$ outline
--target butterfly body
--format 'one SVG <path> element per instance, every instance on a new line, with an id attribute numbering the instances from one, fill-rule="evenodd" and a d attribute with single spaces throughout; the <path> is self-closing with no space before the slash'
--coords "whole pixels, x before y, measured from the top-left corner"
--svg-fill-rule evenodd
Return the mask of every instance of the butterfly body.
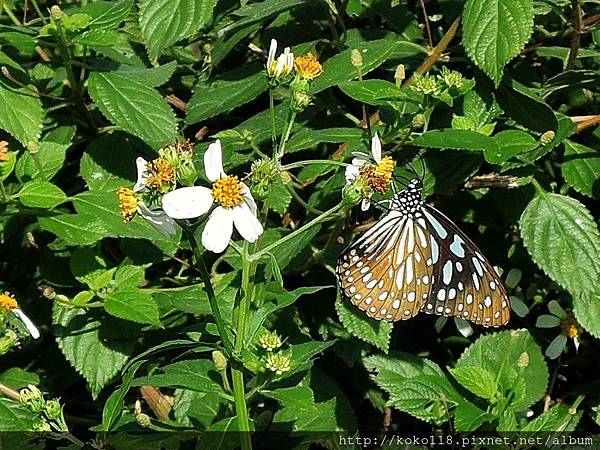
<path id="1" fill-rule="evenodd" d="M 390 321 L 407 320 L 422 311 L 431 314 L 461 317 L 487 327 L 503 325 L 509 320 L 510 304 L 507 294 L 495 270 L 474 243 L 449 219 L 439 211 L 422 201 L 422 183 L 418 178 L 410 181 L 406 189 L 396 194 L 390 202 L 389 212 L 378 222 L 342 252 L 337 263 L 336 272 L 342 292 L 356 306 L 375 319 Z"/>

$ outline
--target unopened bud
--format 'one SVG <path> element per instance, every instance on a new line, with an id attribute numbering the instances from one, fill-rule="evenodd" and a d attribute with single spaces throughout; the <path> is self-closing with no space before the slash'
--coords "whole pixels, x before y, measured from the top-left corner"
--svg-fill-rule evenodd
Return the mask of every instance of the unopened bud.
<path id="1" fill-rule="evenodd" d="M 213 351 L 212 354 L 212 358 L 215 365 L 215 368 L 220 372 L 224 371 L 227 367 L 227 360 L 221 351 Z"/>
<path id="2" fill-rule="evenodd" d="M 50 9 L 50 11 L 51 15 L 54 20 L 60 20 L 62 17 L 63 13 L 61 9 L 58 5 L 53 5 Z"/>
<path id="3" fill-rule="evenodd" d="M 357 49 L 353 49 L 351 53 L 351 61 L 352 65 L 356 68 L 361 68 L 363 65 L 363 60 L 361 52 Z"/>
<path id="4" fill-rule="evenodd" d="M 548 130 L 542 134 L 540 138 L 540 142 L 542 145 L 546 145 L 553 141 L 555 137 L 555 132 L 551 130 Z"/>
<path id="5" fill-rule="evenodd" d="M 62 410 L 60 403 L 57 399 L 51 399 L 46 402 L 45 408 L 45 412 L 48 418 L 51 419 L 57 419 L 61 416 Z"/>
<path id="6" fill-rule="evenodd" d="M 412 127 L 415 128 L 421 128 L 424 126 L 425 122 L 425 116 L 422 114 L 417 114 L 413 117 L 412 122 Z"/>
<path id="7" fill-rule="evenodd" d="M 139 413 L 141 414 L 136 414 L 136 420 L 139 425 L 144 428 L 148 428 L 151 424 L 151 420 L 150 418 L 147 414 L 143 413 Z"/>
<path id="8" fill-rule="evenodd" d="M 397 88 L 398 86 L 399 88 L 405 78 L 406 74 L 405 73 L 405 68 L 403 64 L 399 64 L 396 69 L 394 76 Z"/>
<path id="9" fill-rule="evenodd" d="M 30 153 L 34 154 L 38 152 L 39 148 L 37 144 L 35 142 L 31 141 L 27 143 L 27 149 Z"/>

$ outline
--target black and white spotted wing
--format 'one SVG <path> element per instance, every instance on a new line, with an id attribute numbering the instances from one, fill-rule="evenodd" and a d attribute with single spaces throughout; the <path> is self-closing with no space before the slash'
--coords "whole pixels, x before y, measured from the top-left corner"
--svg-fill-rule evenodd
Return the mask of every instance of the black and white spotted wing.
<path id="1" fill-rule="evenodd" d="M 417 179 L 410 182 L 408 188 L 397 194 L 391 202 L 391 210 L 373 227 L 348 247 L 339 257 L 336 269 L 341 288 L 346 297 L 369 316 L 381 320 L 391 321 L 404 320 L 412 317 L 422 310 L 428 313 L 449 316 L 458 316 L 484 326 L 498 326 L 509 322 L 510 304 L 505 290 L 495 270 L 472 241 L 442 213 L 421 201 L 422 183 Z"/>

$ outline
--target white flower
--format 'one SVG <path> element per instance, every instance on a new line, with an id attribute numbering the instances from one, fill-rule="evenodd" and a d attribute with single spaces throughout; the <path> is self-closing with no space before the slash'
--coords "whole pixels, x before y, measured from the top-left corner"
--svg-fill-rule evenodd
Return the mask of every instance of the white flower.
<path id="1" fill-rule="evenodd" d="M 263 228 L 256 216 L 257 212 L 257 207 L 248 187 L 235 176 L 229 176 L 223 171 L 221 144 L 219 139 L 209 146 L 204 155 L 204 165 L 206 176 L 212 183 L 212 188 L 197 186 L 180 188 L 166 194 L 162 200 L 162 209 L 173 219 L 189 219 L 198 217 L 208 212 L 214 203 L 218 205 L 212 212 L 202 234 L 202 243 L 205 248 L 218 254 L 225 250 L 231 239 L 234 226 L 243 238 L 249 242 L 255 242 L 263 232 Z"/>
<path id="2" fill-rule="evenodd" d="M 345 173 L 346 183 L 346 187 L 353 183 L 360 173 L 360 169 L 367 164 L 372 164 L 379 165 L 382 160 L 382 149 L 381 142 L 377 134 L 375 134 L 372 139 L 371 144 L 371 155 L 361 152 L 353 152 L 354 157 L 352 160 L 351 165 L 346 167 Z M 363 198 L 361 205 L 361 209 L 364 211 L 368 210 L 371 204 L 370 199 L 373 193 L 372 191 L 368 197 Z"/>
<path id="3" fill-rule="evenodd" d="M 277 47 L 277 41 L 272 38 L 270 45 L 266 68 L 268 76 L 277 80 L 286 76 L 294 69 L 294 58 L 293 53 L 290 52 L 290 48 L 286 47 L 276 60 L 275 58 Z"/>
<path id="4" fill-rule="evenodd" d="M 172 236 L 176 234 L 177 227 L 174 221 L 164 211 L 157 207 L 149 207 L 141 200 L 136 195 L 135 204 L 135 211 L 146 220 L 152 224 L 159 232 L 166 236 Z M 145 192 L 151 190 L 147 183 L 148 175 L 148 162 L 142 157 L 136 158 L 137 174 L 137 180 L 132 191 L 126 188 L 119 191 L 119 194 L 125 204 L 121 204 L 121 209 L 126 210 L 128 205 L 126 202 L 128 196 L 131 197 L 131 193 L 136 194 Z M 134 205 L 129 202 L 130 207 Z M 129 211 L 131 217 L 131 211 Z"/>

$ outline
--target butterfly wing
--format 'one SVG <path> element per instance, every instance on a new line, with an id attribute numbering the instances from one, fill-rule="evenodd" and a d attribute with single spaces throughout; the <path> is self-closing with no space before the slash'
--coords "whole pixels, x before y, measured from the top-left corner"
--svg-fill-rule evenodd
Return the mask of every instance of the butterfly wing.
<path id="1" fill-rule="evenodd" d="M 505 289 L 496 271 L 475 244 L 449 219 L 439 211 L 425 203 L 422 208 L 423 220 L 427 226 L 431 238 L 433 275 L 430 294 L 422 310 L 428 313 L 449 316 L 458 316 L 486 327 L 503 325 L 508 322 L 510 314 L 510 302 Z"/>
<path id="2" fill-rule="evenodd" d="M 426 230 L 412 218 L 398 211 L 392 210 L 375 225 L 352 244 L 340 255 L 336 269 L 341 289 L 351 302 L 369 316 L 379 320 L 393 321 L 409 319 L 420 311 L 429 293 L 432 268 L 424 263 L 431 258 L 431 246 L 426 237 Z"/>

